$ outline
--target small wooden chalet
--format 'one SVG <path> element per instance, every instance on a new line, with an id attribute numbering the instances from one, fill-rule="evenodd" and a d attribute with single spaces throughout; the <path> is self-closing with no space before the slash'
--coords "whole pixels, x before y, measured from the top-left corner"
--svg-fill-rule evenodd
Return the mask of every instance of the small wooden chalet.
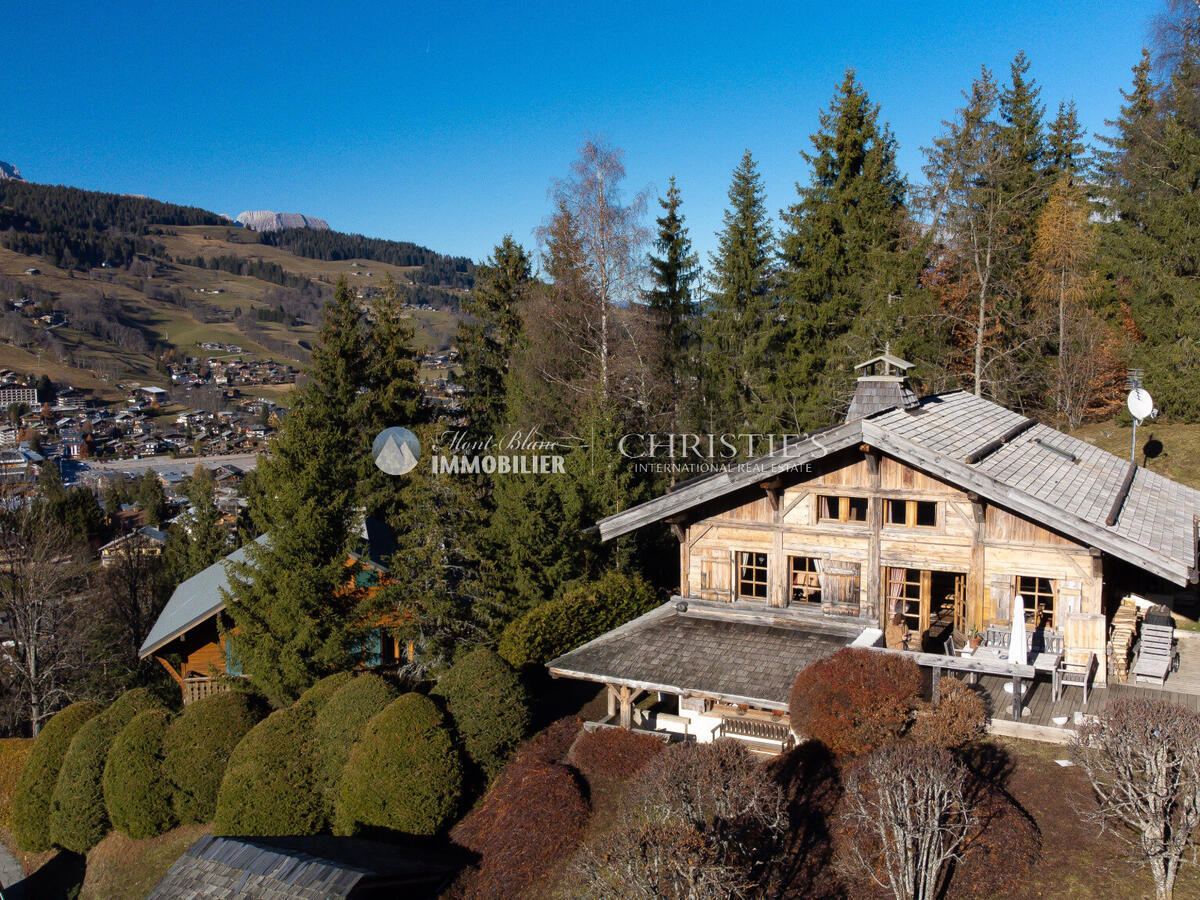
<path id="1" fill-rule="evenodd" d="M 849 644 L 882 645 L 882 633 L 898 614 L 908 628 L 908 650 L 941 654 L 975 630 L 1011 628 L 1016 596 L 1021 595 L 1030 645 L 1061 647 L 1063 658 L 1095 662 L 1094 685 L 1105 683 L 1107 625 L 1127 593 L 1154 594 L 1166 603 L 1196 582 L 1200 493 L 971 393 L 957 391 L 918 399 L 906 382 L 908 363 L 887 353 L 863 364 L 846 422 L 807 435 L 778 452 L 676 485 L 668 493 L 598 522 L 604 541 L 655 523 L 669 522 L 679 542 L 679 590 L 672 602 L 549 663 L 551 674 L 607 684 L 611 716 L 623 725 L 682 732 L 701 740 L 739 729 L 778 742 L 789 740 L 786 713 L 790 683 L 806 664 Z"/>
<path id="2" fill-rule="evenodd" d="M 242 547 L 177 586 L 140 649 L 140 658 L 154 657 L 180 686 L 185 704 L 225 689 L 229 686 L 227 676 L 241 677 L 243 673 L 236 651 L 236 640 L 229 641 L 218 623 L 225 610 L 225 596 L 230 587 L 230 566 L 247 560 L 247 547 Z M 347 590 L 372 590 L 386 576 L 387 568 L 383 561 L 395 550 L 394 538 L 384 525 L 368 517 L 361 528 L 359 545 L 350 555 L 346 565 L 358 567 L 358 574 L 346 585 Z M 367 665 L 375 667 L 393 665 L 400 657 L 401 649 L 389 631 L 390 621 L 381 623 L 368 636 L 365 651 Z M 265 534 L 254 542 L 263 545 L 269 538 Z"/>

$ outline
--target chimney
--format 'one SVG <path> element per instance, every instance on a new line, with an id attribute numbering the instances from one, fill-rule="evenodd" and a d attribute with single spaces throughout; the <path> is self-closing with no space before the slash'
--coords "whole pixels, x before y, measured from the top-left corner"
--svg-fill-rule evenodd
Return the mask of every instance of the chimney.
<path id="1" fill-rule="evenodd" d="M 919 405 L 918 398 L 907 382 L 906 374 L 913 364 L 890 354 L 886 346 L 883 353 L 853 367 L 859 373 L 855 392 L 846 415 L 846 422 L 861 419 L 883 410 L 894 408 L 908 409 Z"/>

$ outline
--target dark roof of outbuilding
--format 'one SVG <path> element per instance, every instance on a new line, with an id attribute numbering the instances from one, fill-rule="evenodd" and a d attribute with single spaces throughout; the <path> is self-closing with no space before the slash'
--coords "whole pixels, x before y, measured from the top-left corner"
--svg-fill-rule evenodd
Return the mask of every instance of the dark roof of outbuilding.
<path id="1" fill-rule="evenodd" d="M 862 630 L 862 625 L 829 621 L 800 621 L 794 616 L 765 616 L 759 611 L 743 613 L 726 604 L 719 608 L 688 600 L 688 610 L 682 613 L 671 602 L 547 663 L 552 675 L 627 685 L 641 689 L 706 696 L 732 703 L 749 703 L 771 709 L 787 710 L 789 690 L 798 671 L 852 643 Z"/>
<path id="2" fill-rule="evenodd" d="M 865 443 L 968 492 L 1180 585 L 1197 576 L 1197 524 L 1200 520 L 1200 492 L 1139 466 L 1123 501 L 1120 490 L 1130 462 L 970 393 L 958 391 L 921 399 L 915 407 L 886 409 L 791 444 L 787 450 L 683 487 L 598 522 L 601 537 L 606 540 L 672 516 L 859 443 Z M 1113 526 L 1106 523 L 1114 506 L 1118 515 Z M 1003 442 L 998 439 L 1022 427 L 1018 434 Z M 968 462 L 977 451 L 982 457 Z"/>
<path id="3" fill-rule="evenodd" d="M 349 900 L 387 888 L 399 889 L 394 895 L 418 900 L 433 897 L 459 866 L 448 854 L 419 849 L 400 848 L 371 841 L 320 836 L 308 838 L 233 838 L 204 835 L 184 852 L 147 896 L 147 900 L 177 900 L 212 897 L 227 900 Z"/>

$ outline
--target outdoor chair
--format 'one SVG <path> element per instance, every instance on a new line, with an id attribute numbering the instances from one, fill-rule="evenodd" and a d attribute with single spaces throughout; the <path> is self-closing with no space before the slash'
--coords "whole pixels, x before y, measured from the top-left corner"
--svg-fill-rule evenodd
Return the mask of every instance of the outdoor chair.
<path id="1" fill-rule="evenodd" d="M 1137 658 L 1130 672 L 1138 682 L 1156 682 L 1163 685 L 1169 672 L 1177 667 L 1177 653 L 1174 646 L 1174 626 L 1143 623 L 1141 628 L 1140 647 Z"/>
<path id="2" fill-rule="evenodd" d="M 1064 687 L 1073 686 L 1080 686 L 1083 690 L 1083 701 L 1086 706 L 1093 673 L 1096 667 L 1096 656 L 1094 652 L 1088 651 L 1085 660 L 1075 661 L 1070 661 L 1064 657 L 1055 669 L 1052 686 L 1052 696 L 1054 701 L 1060 700 Z"/>

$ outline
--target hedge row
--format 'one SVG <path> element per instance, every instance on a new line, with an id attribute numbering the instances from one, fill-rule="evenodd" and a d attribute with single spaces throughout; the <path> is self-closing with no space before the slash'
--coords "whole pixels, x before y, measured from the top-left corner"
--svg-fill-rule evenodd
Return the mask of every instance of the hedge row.
<path id="1" fill-rule="evenodd" d="M 74 736 L 66 753 L 50 805 L 50 839 L 52 843 L 77 853 L 85 853 L 101 840 L 111 828 L 104 800 L 102 779 L 109 752 L 115 739 L 137 714 L 146 710 L 160 707 L 159 701 L 147 690 L 143 688 L 129 691 L 119 697 L 112 705 L 87 721 Z"/>
<path id="2" fill-rule="evenodd" d="M 460 657 L 438 682 L 433 693 L 444 699 L 466 756 L 486 782 L 495 776 L 528 732 L 531 720 L 529 699 L 516 671 L 491 649 L 479 648 Z"/>
<path id="3" fill-rule="evenodd" d="M 162 768 L 164 738 L 171 720 L 170 712 L 159 709 L 144 711 L 135 716 L 116 738 L 109 753 L 102 780 L 104 803 L 113 827 L 132 838 L 139 839 L 154 837 L 170 829 L 175 823 L 171 788 Z"/>
<path id="4" fill-rule="evenodd" d="M 335 834 L 353 834 L 365 828 L 383 828 L 415 835 L 434 835 L 447 827 L 457 813 L 462 799 L 462 763 L 441 711 L 429 697 L 410 692 L 397 699 L 370 720 L 358 741 L 354 744 L 342 776 L 334 820 Z"/>
<path id="5" fill-rule="evenodd" d="M 21 849 L 32 852 L 42 852 L 51 848 L 50 819 L 51 801 L 68 748 L 81 727 L 104 709 L 100 704 L 92 702 L 79 702 L 66 707 L 58 713 L 43 727 L 34 743 L 17 782 L 13 806 L 13 825 L 16 840 Z"/>
<path id="6" fill-rule="evenodd" d="M 596 580 L 569 587 L 558 597 L 544 603 L 511 622 L 504 630 L 498 648 L 499 655 L 516 668 L 532 665 L 540 665 L 653 609 L 657 602 L 653 587 L 643 579 L 612 570 Z"/>
<path id="7" fill-rule="evenodd" d="M 213 695 L 189 704 L 167 729 L 163 744 L 163 770 L 172 791 L 175 817 L 183 824 L 209 822 L 214 814 L 217 797 L 229 758 L 236 746 L 264 715 L 263 702 L 253 695 L 235 691 Z"/>
<path id="8" fill-rule="evenodd" d="M 353 745 L 370 720 L 390 704 L 396 697 L 398 692 L 393 686 L 378 675 L 367 673 L 341 682 L 339 689 L 331 695 L 317 713 L 315 723 L 318 758 L 318 786 L 323 796 L 326 819 L 332 820 L 342 773 Z"/>

